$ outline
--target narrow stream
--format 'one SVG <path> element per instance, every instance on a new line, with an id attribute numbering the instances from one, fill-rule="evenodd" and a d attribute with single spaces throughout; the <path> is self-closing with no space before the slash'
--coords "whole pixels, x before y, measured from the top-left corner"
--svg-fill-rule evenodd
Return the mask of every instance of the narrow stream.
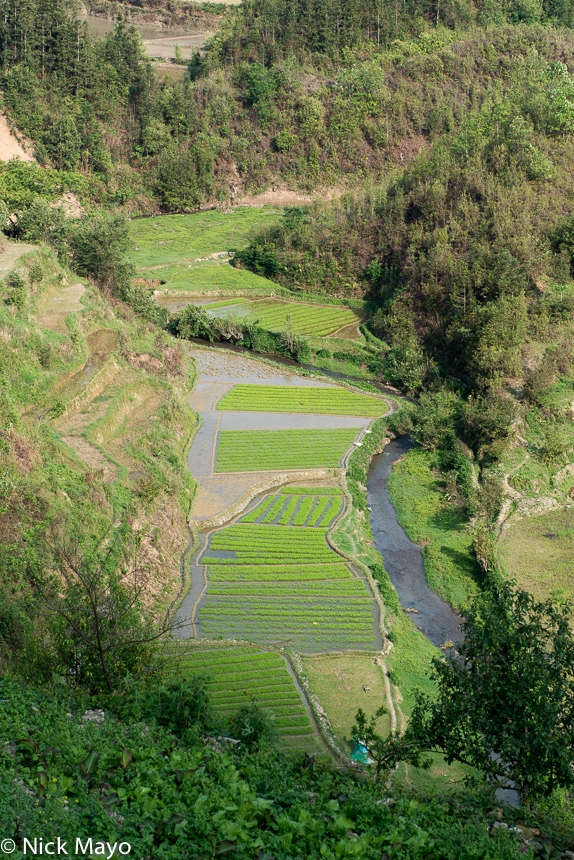
<path id="1" fill-rule="evenodd" d="M 409 539 L 400 525 L 388 491 L 387 480 L 394 463 L 413 446 L 408 439 L 404 437 L 387 444 L 383 453 L 375 456 L 368 473 L 367 486 L 367 499 L 372 508 L 370 515 L 370 523 L 376 547 L 383 556 L 386 569 L 399 597 L 403 610 L 417 610 L 409 614 L 414 624 L 435 645 L 440 648 L 449 642 L 460 643 L 462 638 L 459 626 L 462 620 L 445 601 L 428 587 L 424 570 L 423 557 L 420 547 Z"/>

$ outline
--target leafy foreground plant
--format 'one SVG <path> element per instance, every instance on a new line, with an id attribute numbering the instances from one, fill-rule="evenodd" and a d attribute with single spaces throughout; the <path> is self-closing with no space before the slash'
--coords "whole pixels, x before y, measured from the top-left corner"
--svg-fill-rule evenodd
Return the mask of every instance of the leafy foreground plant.
<path id="1" fill-rule="evenodd" d="M 171 860 L 202 860 L 229 855 L 240 860 L 361 857 L 367 860 L 380 860 L 381 856 L 433 860 L 516 860 L 516 835 L 502 829 L 488 831 L 489 816 L 474 799 L 420 802 L 406 795 L 385 796 L 377 785 L 354 774 L 318 765 L 309 756 L 285 757 L 268 746 L 250 753 L 246 745 L 229 744 L 217 736 L 206 735 L 202 721 L 176 734 L 159 725 L 150 711 L 144 713 L 145 723 L 129 715 L 129 708 L 118 707 L 113 718 L 107 710 L 102 723 L 84 719 L 87 700 L 49 689 L 33 689 L 5 679 L 0 681 L 0 735 L 8 742 L 0 756 L 0 827 L 5 838 L 15 839 L 14 860 L 23 860 L 23 837 L 67 840 L 69 856 L 88 857 L 89 851 L 75 851 L 77 839 L 130 844 L 129 856 Z M 233 726 L 221 727 L 233 737 Z M 106 698 L 93 703 L 106 706 Z"/>

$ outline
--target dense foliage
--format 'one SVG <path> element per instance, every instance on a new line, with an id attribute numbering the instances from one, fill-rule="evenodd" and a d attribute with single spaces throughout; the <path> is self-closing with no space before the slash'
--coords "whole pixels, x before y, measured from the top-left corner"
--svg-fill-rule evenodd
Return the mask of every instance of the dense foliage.
<path id="1" fill-rule="evenodd" d="M 434 661 L 434 672 L 438 682 L 438 698 L 434 701 L 420 695 L 409 724 L 407 737 L 418 741 L 424 749 L 438 749 L 445 752 L 448 761 L 459 760 L 478 768 L 492 779 L 519 789 L 524 801 L 531 795 L 550 794 L 556 786 L 568 786 L 573 783 L 572 756 L 574 737 L 572 730 L 574 642 L 570 628 L 571 606 L 558 607 L 551 601 L 539 602 L 526 592 L 503 582 L 479 598 L 467 612 L 463 628 L 465 637 L 458 654 Z"/>
<path id="2" fill-rule="evenodd" d="M 0 714 L 0 733 L 7 742 L 0 757 L 0 780 L 3 790 L 0 812 L 2 832 L 16 840 L 15 858 L 23 858 L 23 838 L 61 836 L 71 854 L 79 839 L 93 838 L 92 854 L 102 853 L 96 843 L 129 843 L 132 855 L 178 860 L 222 856 L 231 852 L 236 858 L 275 857 L 281 860 L 297 857 L 341 858 L 354 857 L 377 860 L 383 855 L 432 860 L 483 858 L 487 860 L 513 860 L 516 855 L 516 835 L 503 828 L 488 830 L 496 815 L 487 802 L 467 797 L 425 802 L 399 795 L 381 797 L 381 788 L 350 773 L 316 764 L 308 755 L 288 759 L 268 747 L 253 748 L 249 741 L 263 716 L 248 708 L 227 731 L 246 740 L 238 747 L 208 733 L 210 717 L 205 708 L 183 709 L 190 719 L 180 719 L 187 692 L 176 686 L 165 686 L 143 700 L 92 701 L 91 707 L 104 705 L 104 714 L 86 710 L 87 701 L 71 697 L 61 688 L 35 690 L 3 679 L 0 683 L 3 704 Z M 202 682 L 195 678 L 186 691 L 203 702 Z M 77 851 L 75 856 L 89 856 L 89 849 Z"/>

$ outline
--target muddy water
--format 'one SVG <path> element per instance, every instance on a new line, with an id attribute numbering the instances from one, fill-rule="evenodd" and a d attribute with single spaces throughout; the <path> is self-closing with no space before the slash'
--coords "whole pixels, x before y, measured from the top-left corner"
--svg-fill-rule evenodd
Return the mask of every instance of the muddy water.
<path id="1" fill-rule="evenodd" d="M 398 522 L 397 515 L 388 491 L 387 480 L 394 463 L 413 446 L 403 437 L 387 445 L 383 453 L 374 457 L 368 474 L 367 487 L 367 498 L 372 507 L 370 522 L 376 547 L 383 555 L 385 567 L 398 594 L 403 610 L 413 609 L 418 611 L 409 614 L 416 627 L 421 630 L 434 645 L 441 648 L 446 642 L 460 643 L 462 638 L 459 626 L 462 620 L 451 607 L 429 588 L 425 576 L 422 553 L 419 546 L 410 540 Z"/>

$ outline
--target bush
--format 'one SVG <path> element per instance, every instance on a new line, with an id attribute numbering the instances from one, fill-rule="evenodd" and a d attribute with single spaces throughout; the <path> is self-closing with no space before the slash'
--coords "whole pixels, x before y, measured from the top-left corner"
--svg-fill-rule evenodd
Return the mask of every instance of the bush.
<path id="1" fill-rule="evenodd" d="M 256 749 L 273 741 L 277 734 L 273 714 L 269 709 L 260 707 L 254 699 L 252 703 L 242 706 L 231 719 L 230 723 L 233 736 L 244 744 L 251 750 Z"/>

